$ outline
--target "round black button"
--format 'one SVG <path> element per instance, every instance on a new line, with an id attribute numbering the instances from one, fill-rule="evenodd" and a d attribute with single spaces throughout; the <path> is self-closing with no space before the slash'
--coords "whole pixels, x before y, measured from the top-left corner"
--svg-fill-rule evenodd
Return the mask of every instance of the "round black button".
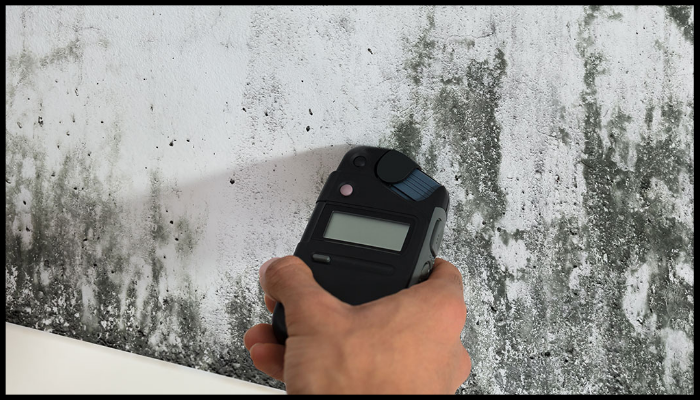
<path id="1" fill-rule="evenodd" d="M 358 156 L 353 159 L 353 164 L 358 167 L 363 167 L 366 163 L 366 158 L 362 156 Z"/>

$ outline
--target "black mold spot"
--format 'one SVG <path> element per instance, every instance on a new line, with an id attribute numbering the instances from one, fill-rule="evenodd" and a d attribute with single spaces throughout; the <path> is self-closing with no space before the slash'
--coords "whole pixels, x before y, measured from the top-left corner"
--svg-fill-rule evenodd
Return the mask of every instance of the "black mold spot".
<path id="1" fill-rule="evenodd" d="M 439 91 L 433 107 L 438 130 L 446 134 L 450 145 L 458 158 L 462 178 L 461 183 L 465 190 L 474 196 L 475 210 L 481 212 L 484 220 L 495 221 L 505 208 L 505 197 L 498 184 L 499 167 L 501 159 L 499 140 L 501 127 L 496 118 L 496 112 L 500 96 L 500 81 L 505 74 L 506 66 L 504 53 L 498 49 L 492 63 L 488 61 L 473 61 L 467 66 L 465 86 L 444 85 Z"/>
<path id="2" fill-rule="evenodd" d="M 651 130 L 653 121 L 653 114 L 655 106 L 651 105 L 647 107 L 645 115 L 645 123 L 648 130 Z"/>
<path id="3" fill-rule="evenodd" d="M 653 106 L 648 106 L 644 120 L 648 131 L 657 126 L 661 134 L 657 134 L 658 140 L 651 140 L 649 131 L 643 134 L 641 143 L 635 144 L 637 157 L 633 167 L 619 164 L 627 157 L 630 144 L 625 140 L 627 127 L 632 118 L 616 110 L 605 125 L 601 116 L 596 83 L 596 78 L 606 70 L 602 66 L 606 61 L 602 55 L 592 50 L 591 42 L 581 40 L 577 48 L 584 59 L 584 90 L 580 96 L 584 114 L 582 130 L 585 139 L 584 148 L 583 173 L 587 187 L 583 203 L 588 217 L 582 227 L 591 275 L 580 277 L 579 284 L 602 303 L 602 307 L 582 313 L 581 318 L 590 321 L 601 321 L 595 324 L 603 337 L 604 351 L 617 356 L 606 358 L 605 369 L 598 379 L 603 392 L 656 392 L 665 390 L 664 369 L 657 356 L 646 351 L 650 345 L 664 347 L 658 336 L 650 337 L 637 335 L 620 305 L 625 292 L 621 287 L 626 282 L 628 269 L 635 263 L 654 262 L 658 272 L 651 275 L 649 285 L 655 289 L 647 293 L 648 308 L 658 317 L 657 328 L 671 326 L 692 336 L 692 324 L 688 324 L 687 315 L 693 312 L 693 304 L 688 302 L 686 288 L 668 281 L 668 271 L 677 261 L 682 253 L 693 259 L 693 228 L 668 215 L 661 200 L 653 194 L 654 180 L 661 182 L 673 193 L 679 195 L 678 175 L 683 172 L 692 177 L 693 173 L 690 150 L 680 144 L 680 124 L 689 117 L 682 104 L 670 99 L 661 106 L 661 122 L 653 124 Z M 677 388 L 692 388 L 692 377 L 675 372 L 674 378 L 679 382 Z M 581 30 L 588 38 L 595 36 L 586 31 L 593 19 L 589 13 Z M 603 126 L 608 130 L 610 143 L 607 147 L 600 136 Z M 643 369 L 632 369 L 629 365 L 648 365 Z M 616 371 L 626 371 L 623 376 Z"/>
<path id="4" fill-rule="evenodd" d="M 43 120 L 41 116 L 38 117 L 38 122 L 41 127 L 43 127 Z"/>
<path id="5" fill-rule="evenodd" d="M 231 281 L 231 287 L 235 288 L 232 296 L 226 307 L 226 312 L 229 316 L 231 336 L 227 347 L 232 350 L 221 355 L 218 373 L 230 376 L 234 376 L 247 381 L 284 390 L 284 384 L 270 378 L 255 368 L 243 344 L 243 336 L 246 331 L 257 323 L 269 321 L 269 314 L 264 307 L 256 306 L 264 304 L 263 292 L 258 284 L 253 291 L 256 301 L 250 302 L 244 294 L 250 291 L 249 287 L 245 285 L 240 276 Z"/>
<path id="6" fill-rule="evenodd" d="M 310 129 L 310 126 L 307 126 L 306 129 L 307 132 L 310 131 L 311 127 Z"/>
<path id="7" fill-rule="evenodd" d="M 539 318 L 539 316 L 513 316 L 506 294 L 506 279 L 491 251 L 496 222 L 505 212 L 506 198 L 499 185 L 498 180 L 501 158 L 499 139 L 501 128 L 496 116 L 501 94 L 501 83 L 507 68 L 504 51 L 497 49 L 492 58 L 484 60 L 470 60 L 464 65 L 447 68 L 441 67 L 452 59 L 450 47 L 440 45 L 432 38 L 435 24 L 432 11 L 428 11 L 428 25 L 415 41 L 408 44 L 409 56 L 405 64 L 408 76 L 417 88 L 430 76 L 425 72 L 440 69 L 454 71 L 435 78 L 429 87 L 436 95 L 418 100 L 417 107 L 429 106 L 430 120 L 424 121 L 418 119 L 419 114 L 410 113 L 395 123 L 386 145 L 396 149 L 418 160 L 423 146 L 422 124 L 433 124 L 437 136 L 428 140 L 426 153 L 422 164 L 429 174 L 436 174 L 439 148 L 449 147 L 457 166 L 456 181 L 469 201 L 453 201 L 450 208 L 452 235 L 442 244 L 447 248 L 465 249 L 459 255 L 459 268 L 467 275 L 480 278 L 474 283 L 493 296 L 494 302 L 488 306 L 493 314 L 491 321 L 495 337 L 508 337 L 512 325 L 511 318 Z M 506 344 L 480 343 L 476 326 L 468 323 L 465 327 L 472 351 L 478 351 L 488 346 L 488 350 L 505 354 Z M 476 212 L 480 214 L 482 222 L 475 233 L 468 223 Z M 470 377 L 467 384 L 471 393 L 480 392 L 479 384 Z M 464 42 L 465 49 L 474 46 L 474 42 Z"/>
<path id="8" fill-rule="evenodd" d="M 430 10 L 430 14 L 427 16 L 428 20 L 428 27 L 425 28 L 416 41 L 411 45 L 409 50 L 411 55 L 409 59 L 406 62 L 406 68 L 410 70 L 409 75 L 415 85 L 420 85 L 424 71 L 434 58 L 434 52 L 436 48 L 436 41 L 431 39 L 432 31 L 435 27 L 434 20 L 434 11 Z"/>
<path id="9" fill-rule="evenodd" d="M 693 6 L 683 5 L 677 5 L 675 6 L 671 5 L 669 6 L 665 6 L 666 13 L 676 24 L 681 31 L 685 39 L 694 45 L 694 23 L 689 21 L 693 11 Z"/>
<path id="10" fill-rule="evenodd" d="M 620 12 L 614 11 L 609 15 L 607 17 L 608 19 L 615 20 L 621 20 L 623 16 Z"/>
<path id="11" fill-rule="evenodd" d="M 176 251 L 180 257 L 184 257 L 189 256 L 193 252 L 198 240 L 197 238 L 199 237 L 197 230 L 192 227 L 188 219 L 179 219 L 177 224 L 175 224 L 175 228 L 179 234 L 179 238 L 183 240 L 175 239 L 179 242 L 176 246 Z"/>
<path id="12" fill-rule="evenodd" d="M 197 302 L 186 297 L 165 297 L 179 307 L 163 307 L 159 302 L 158 284 L 164 265 L 157 255 L 160 248 L 169 237 L 163 225 L 161 194 L 157 172 L 151 175 L 151 206 L 148 218 L 151 223 L 146 231 L 133 237 L 129 234 L 134 228 L 122 225 L 123 210 L 110 193 L 104 195 L 108 188 L 93 174 L 79 151 L 66 151 L 60 170 L 50 175 L 56 179 L 46 180 L 48 175 L 44 163 L 45 155 L 27 139 L 7 134 L 7 167 L 6 182 L 12 175 L 18 183 L 6 189 L 6 272 L 15 270 L 14 290 L 6 294 L 6 321 L 111 347 L 207 370 L 221 369 L 217 361 L 207 362 L 203 358 L 216 359 L 218 352 L 201 339 L 204 331 L 198 323 Z M 12 225 L 18 214 L 14 199 L 21 195 L 22 188 L 29 190 L 33 200 L 29 205 L 32 229 L 24 228 L 32 237 L 28 245 L 24 244 L 19 233 L 12 231 Z M 122 291 L 118 277 L 124 276 L 130 257 L 139 254 L 148 265 L 128 282 L 126 302 L 123 306 L 119 295 Z M 141 319 L 135 316 L 136 287 L 140 273 L 152 278 L 141 311 Z M 163 345 L 156 331 L 160 326 L 176 334 L 183 346 Z M 81 287 L 90 284 L 97 306 L 83 307 Z M 195 231 L 187 221 L 177 225 L 190 245 L 196 244 Z M 23 178 L 22 165 L 25 158 L 33 159 L 36 173 L 31 179 Z M 49 271 L 49 285 L 34 278 L 41 268 Z M 95 277 L 93 285 L 79 280 L 89 272 Z M 72 195 L 80 186 L 85 190 L 78 196 Z M 95 249 L 98 241 L 102 251 Z M 76 243 L 75 236 L 84 238 Z M 150 263 L 151 273 L 146 272 Z M 156 340 L 154 346 L 148 340 Z M 78 181 L 83 184 L 68 184 Z"/>
<path id="13" fill-rule="evenodd" d="M 407 120 L 398 122 L 395 126 L 391 134 L 392 140 L 392 147 L 396 150 L 401 152 L 415 160 L 420 150 L 421 142 L 420 130 L 415 120 L 413 114 L 410 114 Z"/>
<path id="14" fill-rule="evenodd" d="M 590 26 L 593 21 L 597 18 L 597 13 L 600 9 L 602 7 L 598 6 L 588 6 L 583 22 L 585 27 L 586 27 Z"/>

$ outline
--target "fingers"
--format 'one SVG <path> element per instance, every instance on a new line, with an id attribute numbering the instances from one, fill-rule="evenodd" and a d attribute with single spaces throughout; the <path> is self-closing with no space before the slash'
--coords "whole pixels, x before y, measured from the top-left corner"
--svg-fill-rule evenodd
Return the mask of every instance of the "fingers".
<path id="1" fill-rule="evenodd" d="M 436 258 L 434 264 L 431 274 L 427 280 L 419 284 L 413 286 L 409 288 L 441 302 L 448 301 L 458 301 L 463 302 L 464 298 L 462 278 L 461 272 L 452 264 L 440 258 Z"/>
<path id="2" fill-rule="evenodd" d="M 457 361 L 457 366 L 454 371 L 456 375 L 455 378 L 455 383 L 454 387 L 459 388 L 468 378 L 470 374 L 472 366 L 471 359 L 467 351 L 460 342 L 457 347 L 457 354 L 458 352 Z"/>
<path id="3" fill-rule="evenodd" d="M 266 294 L 264 296 L 264 300 L 266 307 L 268 310 L 268 311 L 272 313 L 277 303 L 274 299 Z"/>
<path id="4" fill-rule="evenodd" d="M 277 343 L 271 324 L 258 324 L 249 329 L 244 335 L 243 339 L 246 349 L 249 350 L 257 343 Z"/>
<path id="5" fill-rule="evenodd" d="M 281 381 L 283 377 L 284 356 L 285 346 L 278 344 L 273 332 L 272 325 L 268 324 L 258 324 L 249 329 L 245 334 L 243 338 L 245 347 L 249 350 L 251 359 L 256 367 L 263 372 L 272 377 Z"/>
<path id="6" fill-rule="evenodd" d="M 259 270 L 259 281 L 262 287 L 263 284 L 264 276 L 269 265 L 276 261 L 277 260 L 281 258 L 279 257 L 274 257 L 262 264 L 262 265 Z"/>
<path id="7" fill-rule="evenodd" d="M 458 268 L 446 260 L 440 258 L 436 258 L 434 264 L 433 269 L 427 281 L 438 281 L 445 284 L 450 287 L 459 292 L 460 296 L 463 296 L 463 288 L 462 275 Z"/>
<path id="8" fill-rule="evenodd" d="M 264 300 L 267 310 L 272 313 L 276 305 L 276 301 L 273 298 L 266 294 L 264 294 Z M 279 259 L 279 257 L 275 257 L 265 262 L 260 268 L 259 271 L 259 279 L 262 286 L 262 282 L 264 273 L 269 265 L 273 262 Z"/>
<path id="9" fill-rule="evenodd" d="M 282 258 L 274 259 L 267 262 L 260 268 L 260 283 L 266 295 L 270 297 L 270 301 L 266 299 L 266 305 L 270 311 L 274 308 L 273 300 L 283 303 L 287 312 L 295 310 L 301 305 L 313 299 L 315 301 L 333 297 L 315 281 L 311 270 L 300 258 L 293 256 L 288 256 Z"/>
<path id="10" fill-rule="evenodd" d="M 270 376 L 278 380 L 283 381 L 284 373 L 284 360 L 285 346 L 275 343 L 255 343 L 250 350 L 250 356 L 256 368 Z"/>
<path id="11" fill-rule="evenodd" d="M 430 317 L 451 322 L 450 326 L 456 330 L 461 331 L 466 320 L 467 311 L 464 299 L 464 290 L 461 273 L 457 267 L 445 260 L 436 258 L 432 272 L 427 280 L 408 289 L 415 291 L 416 298 L 420 298 L 422 302 L 433 310 Z"/>

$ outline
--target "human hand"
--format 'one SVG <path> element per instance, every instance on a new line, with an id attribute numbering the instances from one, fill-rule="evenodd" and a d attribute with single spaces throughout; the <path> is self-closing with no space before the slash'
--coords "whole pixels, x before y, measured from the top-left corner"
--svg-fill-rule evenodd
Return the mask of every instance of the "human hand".
<path id="1" fill-rule="evenodd" d="M 284 382 L 289 394 L 328 393 L 434 393 L 453 394 L 467 378 L 471 369 L 471 360 L 459 338 L 466 318 L 461 272 L 453 265 L 437 257 L 431 275 L 427 280 L 396 293 L 365 304 L 353 306 L 339 300 L 324 289 L 314 280 L 311 270 L 302 260 L 294 256 L 270 259 L 260 269 L 260 282 L 265 294 L 265 304 L 269 311 L 273 311 L 278 300 L 284 305 L 288 337 L 284 346 L 277 342 L 270 324 L 258 324 L 249 329 L 244 336 L 244 342 L 256 367 L 270 376 Z"/>

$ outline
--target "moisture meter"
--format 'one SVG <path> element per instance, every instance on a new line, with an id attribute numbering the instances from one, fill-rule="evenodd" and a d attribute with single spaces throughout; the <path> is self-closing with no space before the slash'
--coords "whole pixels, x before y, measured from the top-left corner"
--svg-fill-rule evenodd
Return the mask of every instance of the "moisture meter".
<path id="1" fill-rule="evenodd" d="M 446 188 L 423 172 L 418 164 L 398 150 L 363 146 L 351 149 L 345 155 L 336 170 L 330 174 L 322 189 L 302 237 L 293 254 L 309 265 L 315 279 L 322 287 L 340 300 L 352 305 L 362 304 L 392 294 L 425 280 L 430 273 L 441 243 L 449 204 L 449 196 Z M 278 302 L 272 316 L 273 331 L 278 341 L 283 344 L 287 337 L 283 305 Z"/>

